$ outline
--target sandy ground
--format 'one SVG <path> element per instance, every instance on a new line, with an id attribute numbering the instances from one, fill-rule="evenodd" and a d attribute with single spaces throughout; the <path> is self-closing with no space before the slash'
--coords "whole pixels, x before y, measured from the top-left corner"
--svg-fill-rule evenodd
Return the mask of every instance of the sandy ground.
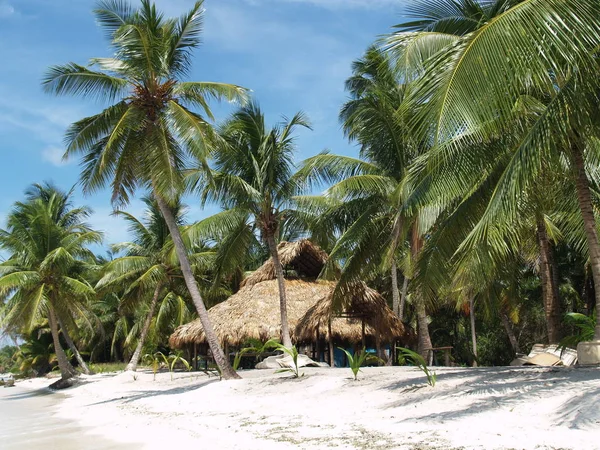
<path id="1" fill-rule="evenodd" d="M 228 449 L 556 449 L 600 449 L 600 368 L 436 368 L 439 377 L 435 388 L 428 387 L 421 371 L 409 367 L 363 368 L 358 381 L 353 380 L 349 369 L 303 368 L 305 376 L 296 380 L 269 370 L 242 371 L 243 380 L 223 381 L 201 374 L 177 373 L 172 382 L 168 373 L 159 373 L 155 382 L 150 372 L 127 373 L 82 377 L 81 384 L 60 394 L 67 397 L 57 408 L 57 417 L 76 423 L 91 435 L 101 435 L 115 442 L 130 443 L 133 448 L 170 448 L 191 445 L 197 448 Z M 21 387 L 36 389 L 48 384 L 48 380 L 37 379 L 18 383 Z"/>

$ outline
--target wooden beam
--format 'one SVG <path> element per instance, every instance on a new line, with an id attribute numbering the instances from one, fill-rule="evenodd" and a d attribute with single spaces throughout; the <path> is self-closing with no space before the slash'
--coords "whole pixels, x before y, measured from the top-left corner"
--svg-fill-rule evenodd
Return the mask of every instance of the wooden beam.
<path id="1" fill-rule="evenodd" d="M 329 353 L 330 365 L 331 367 L 335 367 L 334 355 L 333 338 L 332 329 L 331 325 L 332 319 L 330 315 L 328 323 L 329 343 Z"/>

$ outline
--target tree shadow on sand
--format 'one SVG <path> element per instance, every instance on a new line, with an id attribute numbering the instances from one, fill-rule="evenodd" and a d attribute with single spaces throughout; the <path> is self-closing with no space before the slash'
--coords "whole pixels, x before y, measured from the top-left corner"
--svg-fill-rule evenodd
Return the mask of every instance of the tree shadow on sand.
<path id="1" fill-rule="evenodd" d="M 494 368 L 464 371 L 459 370 L 439 373 L 436 388 L 414 390 L 416 379 L 412 378 L 387 385 L 381 389 L 398 393 L 401 397 L 387 404 L 386 409 L 406 407 L 430 401 L 456 399 L 456 402 L 448 402 L 450 410 L 413 416 L 409 420 L 451 420 L 463 418 L 490 411 L 501 409 L 510 409 L 528 402 L 534 404 L 540 400 L 572 393 L 575 387 L 581 394 L 566 401 L 554 410 L 546 413 L 555 417 L 555 425 L 578 429 L 597 428 L 600 417 L 596 401 L 597 397 L 600 392 L 600 385 L 596 383 L 600 374 L 597 369 L 577 368 L 510 368 L 502 369 Z M 467 396 L 476 398 L 467 405 L 461 405 L 460 399 Z M 571 376 L 577 370 L 577 379 Z"/>

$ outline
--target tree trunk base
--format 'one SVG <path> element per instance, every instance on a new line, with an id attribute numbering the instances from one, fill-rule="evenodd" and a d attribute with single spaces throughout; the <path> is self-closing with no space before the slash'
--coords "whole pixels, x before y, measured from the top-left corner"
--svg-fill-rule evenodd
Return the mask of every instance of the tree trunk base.
<path id="1" fill-rule="evenodd" d="M 73 378 L 63 379 L 62 378 L 55 382 L 48 387 L 52 390 L 60 390 L 69 388 L 77 384 L 77 380 L 74 376 Z"/>
<path id="2" fill-rule="evenodd" d="M 600 364 L 600 340 L 594 340 L 596 341 L 580 342 L 577 347 L 578 363 L 581 365 L 596 365 Z"/>

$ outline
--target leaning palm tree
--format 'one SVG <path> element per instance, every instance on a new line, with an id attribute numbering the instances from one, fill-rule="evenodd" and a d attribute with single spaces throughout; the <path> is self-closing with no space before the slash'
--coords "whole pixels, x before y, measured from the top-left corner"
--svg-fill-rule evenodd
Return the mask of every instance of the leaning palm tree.
<path id="1" fill-rule="evenodd" d="M 600 32 L 594 19 L 600 12 L 600 4 L 583 0 L 526 0 L 506 3 L 492 18 L 483 18 L 468 33 L 432 33 L 425 27 L 402 29 L 388 40 L 391 49 L 400 61 L 411 66 L 410 74 L 418 79 L 413 102 L 422 106 L 413 122 L 414 128 L 430 138 L 434 145 L 417 171 L 429 180 L 438 180 L 435 187 L 429 189 L 430 197 L 437 196 L 443 202 L 473 188 L 491 168 L 484 169 L 473 161 L 483 161 L 489 154 L 488 142 L 500 135 L 517 133 L 519 139 L 512 144 L 510 160 L 503 168 L 481 219 L 473 229 L 462 248 L 473 247 L 499 227 L 510 227 L 518 213 L 522 193 L 536 183 L 547 164 L 562 169 L 564 179 L 574 187 L 572 195 L 578 202 L 585 232 L 596 291 L 596 303 L 600 308 L 600 248 L 591 201 L 590 178 L 594 173 L 588 169 L 595 160 L 594 142 L 599 134 L 595 112 L 599 109 L 596 54 L 600 41 Z M 520 97 L 532 92 L 543 105 L 536 112 L 535 120 L 516 130 L 514 119 L 515 104 Z M 457 3 L 449 0 L 418 2 L 412 14 L 421 15 L 424 19 L 431 18 L 433 9 L 446 10 Z M 600 340 L 600 323 L 595 338 Z M 488 2 L 469 2 L 481 5 Z"/>
<path id="2" fill-rule="evenodd" d="M 104 268 L 104 275 L 96 285 L 96 289 L 101 292 L 122 286 L 126 289 L 121 297 L 121 308 L 125 310 L 134 310 L 150 297 L 151 299 L 147 312 L 141 326 L 135 328 L 139 333 L 135 350 L 125 370 L 136 371 L 144 345 L 158 306 L 164 304 L 163 311 L 170 308 L 172 303 L 180 298 L 174 291 L 182 276 L 168 228 L 155 200 L 146 196 L 143 200 L 147 207 L 144 221 L 126 212 L 121 211 L 117 213 L 128 222 L 130 232 L 133 236 L 133 241 L 113 245 L 112 250 L 116 253 L 125 252 L 124 256 L 110 261 Z M 195 252 L 189 256 L 195 269 L 206 267 L 212 256 L 211 251 Z M 170 207 L 178 225 L 182 226 L 183 216 L 183 205 L 177 201 L 174 206 Z"/>
<path id="3" fill-rule="evenodd" d="M 187 14 L 178 19 L 165 18 L 149 0 L 142 0 L 140 8 L 136 10 L 123 0 L 106 0 L 98 3 L 95 13 L 98 23 L 107 33 L 114 55 L 110 58 L 93 58 L 88 67 L 73 63 L 49 68 L 43 84 L 47 92 L 60 95 L 69 94 L 100 98 L 114 103 L 98 114 L 75 122 L 66 133 L 67 148 L 65 157 L 83 154 L 81 180 L 85 193 L 91 193 L 111 183 L 113 206 L 123 207 L 137 188 L 143 188 L 151 191 L 168 226 L 187 286 L 205 331 L 210 348 L 224 378 L 237 377 L 218 342 L 193 273 L 186 249 L 175 219 L 169 207 L 183 190 L 183 170 L 189 159 L 197 159 L 206 164 L 207 149 L 214 135 L 211 125 L 189 107 L 199 107 L 209 120 L 213 117 L 207 102 L 210 98 L 234 100 L 243 100 L 248 92 L 241 87 L 222 83 L 182 81 L 190 71 L 193 50 L 199 46 L 203 15 L 203 1 L 198 1 Z"/>
<path id="4" fill-rule="evenodd" d="M 0 325 L 9 329 L 19 328 L 29 332 L 44 318 L 48 319 L 62 379 L 68 379 L 76 373 L 68 360 L 59 340 L 59 323 L 76 318 L 85 319 L 87 312 L 87 304 L 94 291 L 82 275 L 85 264 L 93 259 L 92 253 L 87 249 L 86 245 L 101 243 L 102 235 L 93 230 L 82 221 L 91 213 L 87 207 L 73 208 L 71 201 L 72 192 L 64 193 L 50 185 L 35 185 L 27 191 L 27 201 L 17 202 L 8 217 L 6 230 L 0 230 L 0 247 L 11 255 L 0 267 L 0 296 L 6 303 Z"/>
<path id="5" fill-rule="evenodd" d="M 214 149 L 215 168 L 210 175 L 211 182 L 205 186 L 203 195 L 205 199 L 215 201 L 226 208 L 231 209 L 230 215 L 235 214 L 242 218 L 239 222 L 243 228 L 246 219 L 257 228 L 268 247 L 273 260 L 279 287 L 282 339 L 283 345 L 289 348 L 292 346 L 287 316 L 287 308 L 283 269 L 280 262 L 276 241 L 285 212 L 293 196 L 299 192 L 300 187 L 293 171 L 293 163 L 295 148 L 293 131 L 298 127 L 311 128 L 307 119 L 302 112 L 270 129 L 266 126 L 264 116 L 258 105 L 252 103 L 236 112 L 220 129 L 221 143 Z"/>

